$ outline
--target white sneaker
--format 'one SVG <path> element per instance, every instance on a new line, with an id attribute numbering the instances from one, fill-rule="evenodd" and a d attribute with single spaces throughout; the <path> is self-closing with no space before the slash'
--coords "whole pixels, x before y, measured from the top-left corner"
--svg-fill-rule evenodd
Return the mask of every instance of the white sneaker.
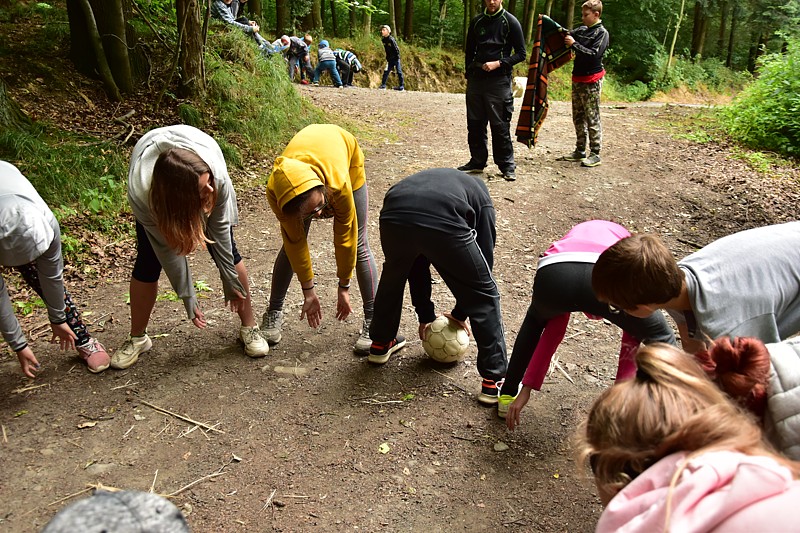
<path id="1" fill-rule="evenodd" d="M 353 350 L 356 355 L 363 356 L 368 356 L 372 342 L 369 334 L 370 320 L 365 319 L 363 322 L 362 329 L 359 336 L 354 345 Z"/>
<path id="2" fill-rule="evenodd" d="M 263 357 L 267 355 L 269 351 L 269 343 L 264 339 L 258 326 L 254 326 L 250 327 L 246 326 L 240 326 L 240 338 L 244 345 L 244 350 L 246 355 L 253 358 Z"/>
<path id="3" fill-rule="evenodd" d="M 128 368 L 137 362 L 139 355 L 151 349 L 153 343 L 146 333 L 139 337 L 129 337 L 117 351 L 112 355 L 110 367 L 117 369 L 124 369 Z"/>
<path id="4" fill-rule="evenodd" d="M 282 315 L 284 314 L 279 310 L 275 310 L 264 313 L 261 326 L 261 335 L 271 346 L 279 343 L 282 337 L 281 333 L 283 321 Z"/>

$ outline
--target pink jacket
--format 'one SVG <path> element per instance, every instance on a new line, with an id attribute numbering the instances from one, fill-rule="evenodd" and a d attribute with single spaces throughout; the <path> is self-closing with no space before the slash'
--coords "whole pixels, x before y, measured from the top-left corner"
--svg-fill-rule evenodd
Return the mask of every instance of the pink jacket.
<path id="1" fill-rule="evenodd" d="M 596 528 L 596 532 L 664 532 L 669 502 L 669 530 L 677 533 L 710 532 L 736 532 L 749 533 L 761 531 L 778 532 L 798 531 L 797 507 L 800 502 L 800 480 L 794 479 L 790 470 L 769 457 L 748 455 L 730 451 L 707 452 L 690 460 L 671 491 L 670 484 L 674 473 L 686 460 L 686 452 L 677 453 L 666 457 L 645 471 L 613 498 L 604 511 Z"/>
<path id="2" fill-rule="evenodd" d="M 564 237 L 553 243 L 544 253 L 538 264 L 538 269 L 557 262 L 574 262 L 594 264 L 601 253 L 623 238 L 630 236 L 629 231 L 619 224 L 603 220 L 592 220 L 575 225 Z M 551 360 L 566 333 L 571 313 L 564 313 L 549 320 L 543 331 L 522 381 L 524 385 L 540 391 Z M 623 330 L 619 359 L 620 363 L 617 376 L 617 380 L 629 377 L 635 370 L 634 356 L 641 342 Z M 601 319 L 601 317 L 586 315 L 591 319 Z"/>

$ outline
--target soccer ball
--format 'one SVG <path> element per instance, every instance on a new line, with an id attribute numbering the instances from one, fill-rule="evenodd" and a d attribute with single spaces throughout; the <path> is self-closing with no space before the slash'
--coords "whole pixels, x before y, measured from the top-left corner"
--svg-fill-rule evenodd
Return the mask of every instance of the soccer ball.
<path id="1" fill-rule="evenodd" d="M 439 316 L 432 323 L 428 324 L 425 330 L 425 335 L 426 339 L 423 343 L 423 348 L 428 355 L 435 360 L 442 363 L 451 363 L 460 360 L 465 353 L 469 345 L 469 336 L 466 330 L 457 323 L 444 316 Z"/>

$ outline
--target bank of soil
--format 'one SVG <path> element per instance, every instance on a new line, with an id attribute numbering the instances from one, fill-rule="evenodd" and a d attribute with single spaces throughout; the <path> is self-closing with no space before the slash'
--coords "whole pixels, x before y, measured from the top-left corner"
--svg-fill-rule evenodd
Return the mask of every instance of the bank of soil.
<path id="1" fill-rule="evenodd" d="M 402 332 L 410 338 L 406 348 L 380 368 L 351 353 L 362 319 L 357 291 L 352 291 L 356 313 L 343 324 L 334 319 L 336 283 L 330 221 L 314 221 L 310 239 L 325 316 L 322 327 L 315 332 L 299 320 L 301 292 L 295 281 L 290 289 L 283 341 L 263 360 L 247 359 L 237 343 L 238 320 L 223 308 L 220 280 L 204 250 L 191 258 L 193 273 L 213 289 L 202 302 L 210 327 L 198 331 L 186 319 L 180 302 L 159 301 L 149 327 L 155 346 L 130 369 L 90 375 L 76 358 L 59 353 L 41 337 L 33 344 L 44 369 L 33 383 L 20 375 L 16 359 L 6 352 L 0 359 L 0 417 L 4 473 L 0 482 L 0 528 L 9 531 L 37 531 L 75 494 L 94 484 L 168 494 L 201 480 L 173 497 L 195 531 L 592 531 L 602 509 L 593 485 L 574 465 L 571 439 L 594 398 L 614 380 L 620 332 L 613 326 L 574 315 L 558 356 L 565 373 L 554 371 L 523 413 L 523 425 L 512 434 L 490 409 L 476 403 L 479 384 L 473 345 L 465 362 L 449 366 L 436 365 L 423 354 L 409 301 L 404 309 Z M 755 175 L 724 146 L 671 139 L 665 126 L 697 111 L 676 107 L 603 106 L 604 146 L 602 166 L 590 170 L 555 158 L 574 149 L 569 104 L 554 102 L 535 150 L 516 144 L 518 180 L 512 184 L 497 177 L 498 169 L 484 175 L 497 210 L 495 277 L 500 288 L 509 354 L 526 310 L 539 253 L 578 222 L 596 217 L 617 221 L 636 231 L 659 233 L 679 257 L 723 235 L 750 227 L 797 218 L 796 170 L 788 169 L 767 180 Z M 382 260 L 377 217 L 385 190 L 404 176 L 431 167 L 455 167 L 468 161 L 463 95 L 306 87 L 299 89 L 313 102 L 362 126 L 370 199 L 369 236 L 379 264 Z M 242 223 L 235 236 L 251 274 L 256 312 L 265 311 L 272 263 L 280 245 L 280 232 L 260 189 L 240 194 Z M 128 332 L 127 277 L 131 264 L 121 259 L 88 283 L 73 279 L 72 289 L 98 336 L 110 349 L 120 346 Z M 453 302 L 442 282 L 433 287 L 438 312 L 449 310 Z M 206 430 L 150 407 L 157 406 L 213 427 Z M 24 322 L 29 330 L 47 319 L 38 311 Z M 248 168 L 267 168 L 271 161 L 253 161 Z M 116 245 L 131 250 L 133 241 Z"/>

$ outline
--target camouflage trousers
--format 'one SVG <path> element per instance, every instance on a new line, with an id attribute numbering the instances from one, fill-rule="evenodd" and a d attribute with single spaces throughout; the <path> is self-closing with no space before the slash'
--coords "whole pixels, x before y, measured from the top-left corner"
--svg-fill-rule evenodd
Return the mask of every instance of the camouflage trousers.
<path id="1" fill-rule="evenodd" d="M 602 79 L 591 83 L 572 82 L 572 107 L 573 121 L 576 133 L 576 149 L 582 152 L 586 151 L 588 136 L 588 144 L 591 153 L 600 154 L 602 139 L 602 129 L 599 108 L 602 84 Z"/>

